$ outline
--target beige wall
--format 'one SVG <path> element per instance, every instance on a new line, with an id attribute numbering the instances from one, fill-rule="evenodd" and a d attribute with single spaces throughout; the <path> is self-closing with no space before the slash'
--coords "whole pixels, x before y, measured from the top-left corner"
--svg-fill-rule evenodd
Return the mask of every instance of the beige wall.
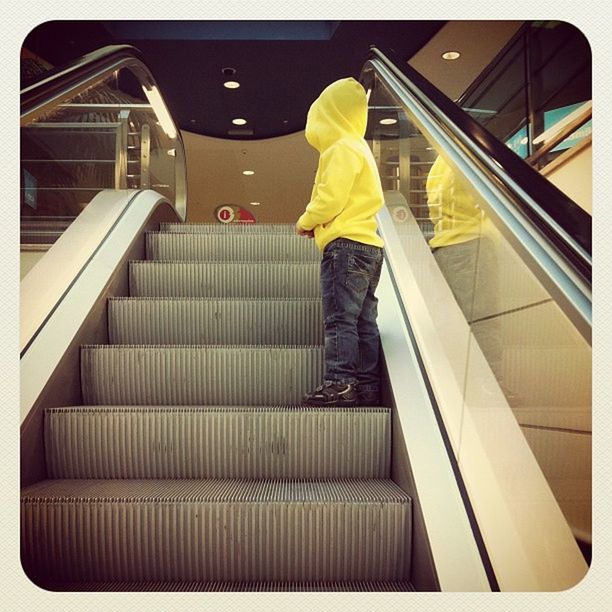
<path id="1" fill-rule="evenodd" d="M 417 53 L 410 59 L 409 64 L 449 97 L 454 100 L 461 96 L 503 47 L 508 43 L 524 22 L 504 20 L 486 21 L 457 21 L 450 21 Z M 461 57 L 453 62 L 441 58 L 442 53 L 451 50 L 461 51 Z"/>
<path id="2" fill-rule="evenodd" d="M 23 279 L 28 273 L 38 262 L 46 252 L 46 250 L 42 251 L 28 251 L 20 250 L 20 279 Z"/>
<path id="3" fill-rule="evenodd" d="M 297 220 L 310 198 L 319 154 L 307 144 L 303 132 L 272 139 L 240 141 L 211 138 L 182 131 L 186 151 L 188 182 L 188 222 L 215 222 L 214 212 L 217 207 L 224 204 L 238 205 L 250 211 L 259 223 L 291 223 Z M 251 176 L 243 176 L 242 171 L 247 169 L 254 170 L 255 174 Z M 252 206 L 249 202 L 260 202 L 260 206 Z"/>

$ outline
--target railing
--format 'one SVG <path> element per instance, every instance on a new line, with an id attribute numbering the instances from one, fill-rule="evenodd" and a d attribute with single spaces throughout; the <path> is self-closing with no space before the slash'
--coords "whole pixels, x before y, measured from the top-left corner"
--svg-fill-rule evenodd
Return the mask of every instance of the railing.
<path id="1" fill-rule="evenodd" d="M 374 48 L 360 78 L 371 96 L 367 138 L 371 141 L 385 191 L 388 213 L 381 217 L 381 229 L 389 246 L 388 262 L 400 291 L 445 433 L 501 590 L 554 590 L 574 585 L 587 569 L 574 539 L 590 543 L 591 357 L 591 295 L 590 216 L 409 67 L 397 64 Z M 571 468 L 562 458 L 572 456 Z"/>
<path id="2" fill-rule="evenodd" d="M 547 135 L 579 106 L 591 103 L 591 61 L 588 41 L 578 29 L 569 23 L 549 21 L 545 22 L 527 22 L 500 52 L 458 101 L 458 105 L 468 112 L 502 142 L 539 169 L 552 161 L 567 147 L 590 133 L 589 117 L 568 130 L 566 136 L 575 136 L 562 147 L 558 146 L 564 139 L 552 147 L 542 147 Z M 581 127 L 580 134 L 574 134 Z"/>
<path id="3" fill-rule="evenodd" d="M 186 171 L 182 139 L 157 89 L 154 79 L 138 51 L 129 46 L 115 46 L 102 49 L 77 60 L 69 66 L 46 73 L 35 83 L 21 90 L 21 139 L 22 191 L 21 205 L 23 248 L 40 249 L 42 244 L 50 245 L 59 233 L 46 231 L 50 217 L 76 218 L 96 194 L 103 190 L 154 189 L 173 203 L 184 219 L 186 210 Z"/>
<path id="4" fill-rule="evenodd" d="M 551 162 L 549 154 L 558 149 L 563 149 L 566 142 L 570 137 L 577 138 L 577 132 L 592 120 L 592 102 L 588 101 L 582 105 L 573 112 L 534 139 L 534 144 L 539 145 L 536 151 L 532 155 L 527 158 L 528 163 L 537 168 L 541 169 Z M 588 130 L 589 134 L 579 139 L 590 138 L 590 130 Z"/>

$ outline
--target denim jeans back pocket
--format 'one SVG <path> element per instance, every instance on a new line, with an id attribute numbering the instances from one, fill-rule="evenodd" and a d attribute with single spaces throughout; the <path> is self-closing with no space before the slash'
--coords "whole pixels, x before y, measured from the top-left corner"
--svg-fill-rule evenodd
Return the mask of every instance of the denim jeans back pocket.
<path id="1" fill-rule="evenodd" d="M 364 291 L 368 286 L 377 266 L 377 258 L 366 253 L 355 251 L 348 254 L 346 284 L 357 291 Z"/>

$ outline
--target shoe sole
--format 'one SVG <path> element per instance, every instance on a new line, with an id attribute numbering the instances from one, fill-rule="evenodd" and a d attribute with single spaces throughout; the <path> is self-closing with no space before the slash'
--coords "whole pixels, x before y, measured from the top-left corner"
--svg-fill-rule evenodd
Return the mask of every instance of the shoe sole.
<path id="1" fill-rule="evenodd" d="M 314 400 L 303 400 L 302 403 L 303 406 L 314 407 L 355 407 L 357 404 L 356 400 L 348 401 L 333 401 L 329 402 Z"/>

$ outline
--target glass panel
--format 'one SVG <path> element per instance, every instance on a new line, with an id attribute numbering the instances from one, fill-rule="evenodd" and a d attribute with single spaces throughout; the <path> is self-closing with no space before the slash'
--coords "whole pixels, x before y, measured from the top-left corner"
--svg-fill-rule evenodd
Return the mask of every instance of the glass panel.
<path id="1" fill-rule="evenodd" d="M 526 158 L 536 152 L 544 143 L 538 141 L 538 137 L 578 106 L 591 99 L 592 80 L 591 75 L 591 55 L 588 42 L 579 30 L 568 23 L 551 21 L 533 22 L 525 32 L 505 50 L 484 73 L 484 77 L 461 99 L 461 106 L 494 135 L 522 157 Z M 538 167 L 542 167 L 556 158 L 560 153 L 590 134 L 590 123 L 579 128 L 571 139 L 567 139 L 562 147 L 556 147 L 538 160 Z"/>
<path id="2" fill-rule="evenodd" d="M 505 143 L 522 157 L 526 157 L 528 153 L 527 140 L 526 142 L 528 117 L 527 104 L 527 93 L 525 75 L 525 49 L 524 40 L 522 36 L 513 44 L 478 84 L 474 91 L 463 97 L 461 104 L 462 108 L 500 140 Z"/>
<path id="3" fill-rule="evenodd" d="M 543 139 L 537 138 L 555 126 L 563 125 L 564 120 L 585 103 L 592 99 L 591 54 L 588 42 L 582 33 L 569 23 L 557 22 L 545 22 L 543 26 L 531 28 L 529 42 L 529 58 L 534 124 L 533 132 L 535 152 L 551 138 Z M 575 130 L 570 136 L 538 160 L 538 167 L 543 168 L 566 150 L 578 144 L 591 134 L 591 123 L 590 121 Z"/>
<path id="4" fill-rule="evenodd" d="M 519 425 L 577 538 L 590 543 L 591 515 L 591 348 L 486 214 L 486 204 L 431 136 L 421 132 L 395 96 L 378 79 L 370 96 L 368 135 L 379 166 L 387 205 L 415 279 L 428 305 L 428 311 L 438 336 L 429 340 L 441 346 L 453 376 L 441 381 L 430 371 L 434 391 L 452 386 L 460 391 L 460 402 L 446 407 L 445 422 L 459 465 L 471 430 L 465 423 L 478 423 L 495 441 L 490 451 L 503 453 L 505 442 L 503 416 L 509 414 Z M 528 489 L 521 489 L 520 480 L 513 485 L 518 496 L 528 496 Z M 516 480 L 514 469 L 509 466 L 507 479 Z"/>
<path id="5" fill-rule="evenodd" d="M 180 145 L 176 133 L 166 129 L 145 93 L 136 74 L 127 68 L 114 73 L 82 93 L 58 106 L 21 129 L 21 196 L 22 248 L 44 249 L 54 242 L 87 205 L 98 192 L 105 189 L 154 189 L 174 203 L 176 198 L 176 149 Z"/>

